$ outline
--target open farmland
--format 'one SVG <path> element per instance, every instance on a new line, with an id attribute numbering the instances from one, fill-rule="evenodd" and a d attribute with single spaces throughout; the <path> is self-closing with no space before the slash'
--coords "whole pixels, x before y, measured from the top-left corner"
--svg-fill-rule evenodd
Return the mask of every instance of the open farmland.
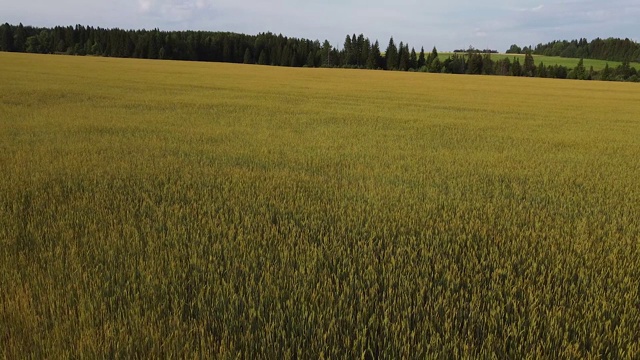
<path id="1" fill-rule="evenodd" d="M 638 358 L 640 351 L 640 93 L 639 84 L 351 70 L 309 69 L 0 53 L 0 356 L 7 358 L 153 358 L 157 357 L 282 358 Z"/>

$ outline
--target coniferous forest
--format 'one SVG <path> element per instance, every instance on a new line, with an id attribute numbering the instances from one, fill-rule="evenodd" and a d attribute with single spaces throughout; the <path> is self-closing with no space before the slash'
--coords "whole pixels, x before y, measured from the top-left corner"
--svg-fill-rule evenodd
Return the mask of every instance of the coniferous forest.
<path id="1" fill-rule="evenodd" d="M 640 44 L 627 39 L 596 39 L 590 42 L 585 39 L 570 41 L 559 41 L 539 45 L 535 48 L 512 46 L 506 53 L 525 54 L 522 63 L 518 57 L 493 59 L 490 51 L 469 50 L 465 53 L 457 52 L 442 61 L 435 47 L 426 53 L 424 47 L 418 50 L 401 41 L 397 43 L 392 37 L 387 44 L 380 44 L 361 35 L 347 35 L 342 48 L 336 48 L 327 41 L 310 40 L 277 35 L 269 32 L 256 35 L 249 35 L 225 32 L 138 30 L 110 29 L 80 25 L 64 27 L 46 28 L 5 24 L 0 26 L 0 51 L 135 58 L 238 63 L 298 67 L 334 67 L 460 74 L 495 75 L 591 80 L 640 81 L 640 73 L 628 63 L 640 60 Z M 560 65 L 535 64 L 533 54 L 540 55 L 598 59 L 623 62 L 615 68 L 607 66 L 599 72 L 585 67 L 582 60 L 573 68 Z"/>
<path id="2" fill-rule="evenodd" d="M 612 38 L 604 39 L 596 38 L 589 43 L 587 39 L 583 38 L 579 40 L 565 41 L 553 41 L 546 44 L 538 44 L 535 48 L 527 47 L 521 48 L 514 44 L 506 53 L 515 53 L 524 54 L 531 51 L 534 55 L 556 56 L 571 58 L 583 58 L 622 62 L 629 61 L 640 61 L 640 44 L 628 39 L 618 39 Z"/>

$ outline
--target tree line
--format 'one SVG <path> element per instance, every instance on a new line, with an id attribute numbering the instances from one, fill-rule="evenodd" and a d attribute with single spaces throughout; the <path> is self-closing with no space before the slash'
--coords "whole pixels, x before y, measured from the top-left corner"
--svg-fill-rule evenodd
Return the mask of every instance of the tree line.
<path id="1" fill-rule="evenodd" d="M 633 41 L 627 38 L 623 39 L 612 38 L 604 39 L 597 38 L 589 42 L 584 38 L 579 40 L 565 41 L 554 41 L 544 44 L 538 44 L 535 48 L 527 47 L 521 48 L 515 44 L 511 46 L 507 53 L 511 53 L 524 54 L 528 52 L 538 55 L 553 56 L 557 56 L 569 58 L 578 58 L 593 59 L 622 62 L 640 62 L 640 44 Z"/>
<path id="2" fill-rule="evenodd" d="M 526 49 L 522 64 L 519 57 L 494 60 L 491 56 L 493 50 L 477 50 L 471 47 L 465 53 L 457 52 L 442 61 L 435 46 L 428 54 L 423 47 L 418 51 L 401 41 L 398 45 L 392 37 L 383 50 L 377 41 L 372 41 L 363 35 L 346 35 L 342 48 L 334 47 L 327 40 L 323 42 L 289 37 L 268 32 L 255 35 L 249 35 L 226 32 L 140 30 L 109 29 L 80 25 L 64 27 L 44 28 L 11 24 L 0 25 L 0 51 L 5 51 L 132 58 L 222 62 L 299 67 L 335 67 L 442 73 L 539 77 L 567 79 L 637 81 L 639 74 L 626 60 L 616 68 L 607 67 L 600 71 L 585 68 L 582 59 L 574 69 L 556 65 L 535 64 L 532 49 Z M 520 53 L 523 49 L 510 49 Z"/>

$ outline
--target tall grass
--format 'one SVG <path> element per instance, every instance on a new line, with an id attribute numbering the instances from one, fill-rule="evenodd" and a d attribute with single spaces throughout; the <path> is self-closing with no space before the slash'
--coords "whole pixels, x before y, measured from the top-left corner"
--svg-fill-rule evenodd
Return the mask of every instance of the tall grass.
<path id="1" fill-rule="evenodd" d="M 319 69 L 299 69 L 216 64 L 43 56 L 1 53 L 0 68 L 0 353 L 7 358 L 146 358 L 151 357 L 282 358 L 637 358 L 640 354 L 640 112 L 640 93 L 636 84 Z"/>

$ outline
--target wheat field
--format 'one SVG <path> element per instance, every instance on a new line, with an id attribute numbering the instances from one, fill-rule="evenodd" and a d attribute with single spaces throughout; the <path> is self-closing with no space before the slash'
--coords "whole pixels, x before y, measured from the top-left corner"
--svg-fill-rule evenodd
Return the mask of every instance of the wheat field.
<path id="1" fill-rule="evenodd" d="M 640 91 L 639 84 L 331 69 L 301 69 L 239 65 L 0 53 L 0 358 L 235 358 L 526 359 L 639 358 L 640 352 Z"/>

